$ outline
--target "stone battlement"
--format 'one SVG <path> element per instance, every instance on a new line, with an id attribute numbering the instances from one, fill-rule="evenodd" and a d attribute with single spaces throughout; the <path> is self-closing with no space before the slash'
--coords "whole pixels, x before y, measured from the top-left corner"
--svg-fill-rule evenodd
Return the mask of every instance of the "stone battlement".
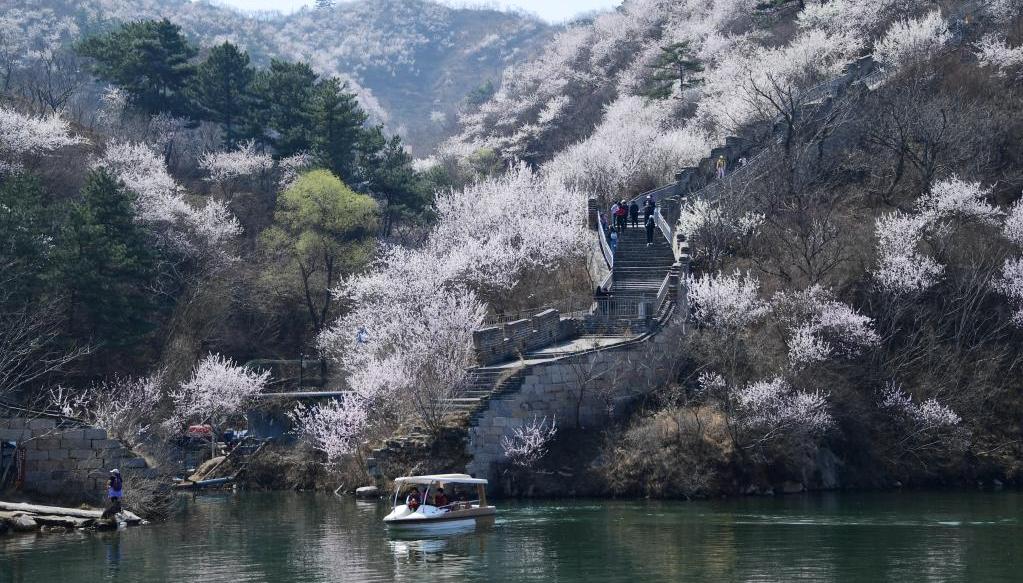
<path id="1" fill-rule="evenodd" d="M 473 331 L 473 345 L 478 362 L 483 365 L 488 365 L 506 361 L 517 357 L 527 352 L 546 347 L 558 342 L 572 338 L 578 335 L 579 326 L 577 321 L 570 318 L 562 318 L 558 310 L 548 309 L 528 319 L 522 319 Z"/>

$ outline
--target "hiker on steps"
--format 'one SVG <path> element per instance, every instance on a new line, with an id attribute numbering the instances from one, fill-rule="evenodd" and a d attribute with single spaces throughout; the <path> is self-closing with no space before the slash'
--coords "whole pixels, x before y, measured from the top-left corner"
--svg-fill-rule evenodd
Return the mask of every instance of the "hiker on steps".
<path id="1" fill-rule="evenodd" d="M 620 208 L 619 202 L 615 201 L 611 207 L 610 212 L 610 218 L 612 225 L 612 231 L 616 228 L 618 224 L 618 216 Z"/>
<path id="2" fill-rule="evenodd" d="M 653 245 L 654 236 L 654 232 L 656 227 L 656 222 L 653 215 L 649 215 L 645 222 L 647 248 Z"/>
<path id="3" fill-rule="evenodd" d="M 639 216 L 640 208 L 637 202 L 634 200 L 629 207 L 629 214 L 631 221 L 633 227 L 639 227 Z"/>
<path id="4" fill-rule="evenodd" d="M 610 234 L 610 247 L 613 255 L 616 250 L 618 239 L 618 233 L 613 227 Z"/>
<path id="5" fill-rule="evenodd" d="M 644 223 L 653 215 L 656 207 L 656 203 L 652 197 L 653 196 L 648 195 L 645 200 L 644 205 Z"/>
<path id="6" fill-rule="evenodd" d="M 727 166 L 727 161 L 724 156 L 725 155 L 720 155 L 715 164 L 717 178 L 720 179 L 724 177 L 726 172 Z"/>
<path id="7" fill-rule="evenodd" d="M 623 198 L 618 204 L 617 202 L 618 209 L 616 213 L 616 221 L 618 228 L 618 230 L 623 232 L 627 228 L 628 214 L 628 206 Z"/>

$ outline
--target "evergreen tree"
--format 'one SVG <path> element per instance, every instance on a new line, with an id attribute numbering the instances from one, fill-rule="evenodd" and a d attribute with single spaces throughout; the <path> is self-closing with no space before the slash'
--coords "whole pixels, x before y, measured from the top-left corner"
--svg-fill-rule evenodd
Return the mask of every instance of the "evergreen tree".
<path id="1" fill-rule="evenodd" d="M 121 87 L 129 94 L 133 105 L 148 113 L 168 112 L 174 115 L 184 116 L 190 114 L 190 103 L 186 89 L 196 68 L 190 62 L 197 52 L 182 34 L 179 27 L 164 18 L 159 21 L 139 21 L 125 24 L 116 30 L 88 38 L 77 47 L 80 54 L 94 59 L 93 69 L 96 75 Z"/>
<path id="2" fill-rule="evenodd" d="M 362 159 L 366 189 L 384 204 L 382 231 L 385 236 L 390 235 L 395 224 L 404 221 L 422 221 L 426 219 L 432 200 L 429 184 L 417 174 L 412 165 L 412 156 L 404 149 L 400 136 L 394 136 L 387 141 L 383 136 L 381 128 L 375 127 L 368 131 L 368 137 L 363 141 L 364 145 L 371 144 L 370 149 Z"/>
<path id="3" fill-rule="evenodd" d="M 153 328 L 152 318 L 156 307 L 149 289 L 153 287 L 157 257 L 152 249 L 147 231 L 136 222 L 133 206 L 134 197 L 103 169 L 89 173 L 82 191 L 82 200 L 72 207 L 62 236 L 58 257 L 60 279 L 67 287 L 71 334 L 110 347 L 124 346 L 133 343 Z"/>
<path id="4" fill-rule="evenodd" d="M 4 289 L 0 297 L 7 302 L 22 304 L 36 300 L 42 290 L 53 246 L 53 228 L 49 217 L 53 214 L 45 207 L 43 192 L 37 179 L 26 175 L 16 175 L 0 184 L 0 284 Z"/>
<path id="5" fill-rule="evenodd" d="M 692 57 L 689 41 L 672 44 L 666 47 L 661 47 L 661 54 L 655 63 L 651 66 L 655 71 L 647 86 L 644 94 L 653 99 L 666 99 L 672 96 L 675 87 L 679 86 L 680 91 L 702 84 L 703 80 L 693 75 L 703 71 L 705 67 Z"/>
<path id="6" fill-rule="evenodd" d="M 250 122 L 250 133 L 265 143 L 273 146 L 278 156 L 284 157 L 312 150 L 314 132 L 313 99 L 317 84 L 317 76 L 307 63 L 293 63 L 273 59 L 269 68 L 261 71 L 256 76 L 253 92 L 256 100 Z"/>
<path id="7" fill-rule="evenodd" d="M 313 114 L 315 126 L 315 149 L 323 164 L 344 181 L 350 183 L 356 178 L 358 148 L 364 125 L 368 117 L 359 105 L 355 94 L 347 91 L 347 85 L 341 83 L 336 77 L 321 81 L 316 88 L 313 107 Z"/>
<path id="8" fill-rule="evenodd" d="M 197 68 L 192 87 L 192 91 L 199 116 L 222 125 L 227 146 L 234 147 L 240 138 L 240 125 L 248 116 L 248 110 L 251 100 L 250 91 L 255 72 L 249 64 L 249 55 L 228 41 L 212 48 L 207 57 Z"/>

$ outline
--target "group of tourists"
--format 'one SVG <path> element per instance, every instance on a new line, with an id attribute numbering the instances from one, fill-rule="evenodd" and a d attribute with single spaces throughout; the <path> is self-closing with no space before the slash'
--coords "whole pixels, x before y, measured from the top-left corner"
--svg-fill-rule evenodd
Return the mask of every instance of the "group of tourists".
<path id="1" fill-rule="evenodd" d="M 601 214 L 600 220 L 608 237 L 612 253 L 616 251 L 620 236 L 630 225 L 634 228 L 638 228 L 641 207 L 637 201 L 633 200 L 630 204 L 623 199 L 615 202 L 610 209 L 609 218 Z M 642 209 L 644 216 L 644 226 L 646 230 L 646 240 L 647 246 L 652 246 L 656 223 L 655 215 L 656 203 L 649 194 L 644 201 Z"/>
<path id="2" fill-rule="evenodd" d="M 448 510 L 453 502 L 446 494 L 443 487 L 437 487 L 434 491 L 432 497 L 432 503 L 428 498 L 428 491 L 424 488 L 422 491 L 415 487 L 411 487 L 406 496 L 405 502 L 409 509 L 414 512 L 423 504 L 431 505 L 442 510 Z M 465 499 L 464 494 L 457 497 L 463 500 Z"/>

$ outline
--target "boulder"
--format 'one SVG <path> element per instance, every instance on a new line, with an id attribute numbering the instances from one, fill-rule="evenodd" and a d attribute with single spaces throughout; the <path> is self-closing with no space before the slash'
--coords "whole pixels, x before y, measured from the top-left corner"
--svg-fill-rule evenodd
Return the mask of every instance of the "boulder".
<path id="1" fill-rule="evenodd" d="M 361 498 L 376 498 L 380 497 L 380 489 L 376 486 L 364 486 L 356 489 L 355 491 L 356 497 Z"/>
<path id="2" fill-rule="evenodd" d="M 24 514 L 19 514 L 7 520 L 12 530 L 16 532 L 32 532 L 38 530 L 39 526 L 35 520 L 29 516 Z"/>

